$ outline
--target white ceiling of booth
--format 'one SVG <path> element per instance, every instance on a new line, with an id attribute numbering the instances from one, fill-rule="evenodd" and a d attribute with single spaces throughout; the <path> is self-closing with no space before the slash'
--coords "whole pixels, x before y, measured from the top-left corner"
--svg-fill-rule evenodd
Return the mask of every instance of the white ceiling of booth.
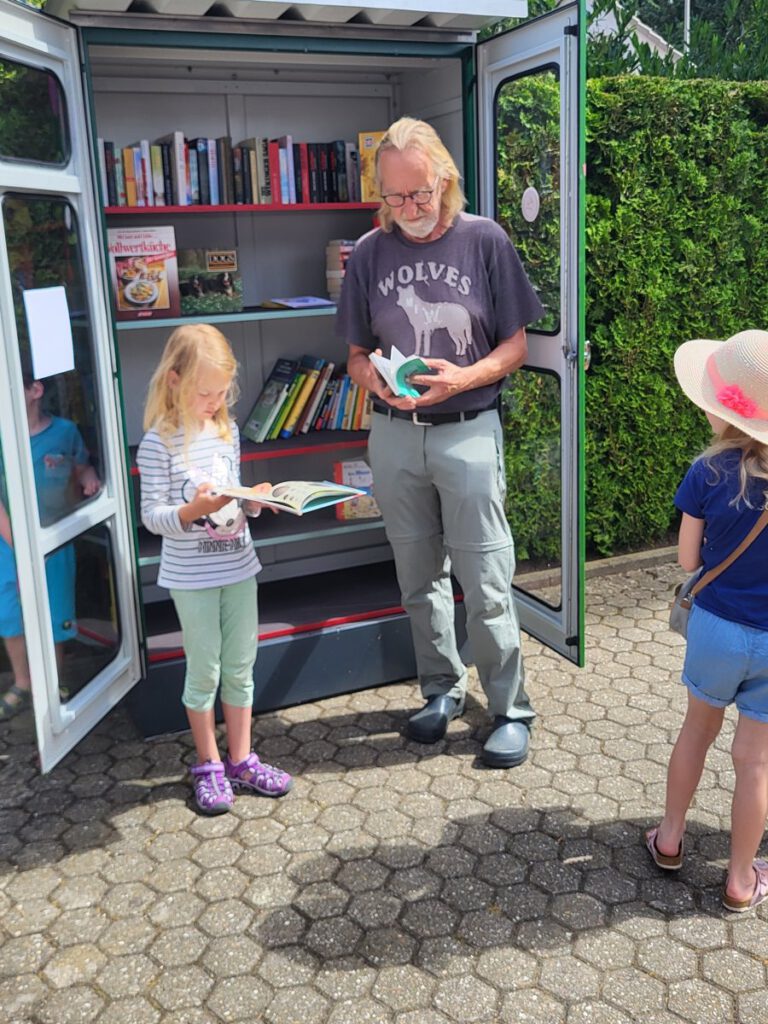
<path id="1" fill-rule="evenodd" d="M 528 0 L 393 0 L 369 0 L 363 7 L 345 0 L 324 0 L 323 4 L 289 3 L 284 0 L 48 0 L 46 11 L 59 17 L 79 20 L 78 16 L 119 15 L 142 17 L 154 14 L 180 19 L 208 17 L 218 19 L 232 18 L 245 20 L 303 22 L 313 24 L 343 25 L 351 22 L 380 26 L 423 27 L 475 30 L 506 17 L 523 18 L 527 16 Z"/>

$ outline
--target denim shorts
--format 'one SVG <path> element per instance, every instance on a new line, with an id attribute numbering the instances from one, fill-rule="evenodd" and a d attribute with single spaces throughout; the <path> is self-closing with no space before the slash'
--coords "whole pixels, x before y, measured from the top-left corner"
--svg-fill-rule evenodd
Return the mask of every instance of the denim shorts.
<path id="1" fill-rule="evenodd" d="M 682 676 L 683 681 L 694 696 L 715 707 L 725 707 L 735 702 L 740 713 L 756 721 L 768 722 L 768 631 L 726 620 L 694 604 L 690 615 L 687 634 L 687 648 Z"/>

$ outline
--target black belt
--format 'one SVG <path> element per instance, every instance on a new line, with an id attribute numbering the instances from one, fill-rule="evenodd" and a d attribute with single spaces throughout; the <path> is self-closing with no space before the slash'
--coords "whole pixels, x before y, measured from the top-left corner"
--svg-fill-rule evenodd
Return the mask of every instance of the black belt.
<path id="1" fill-rule="evenodd" d="M 407 420 L 419 426 L 427 426 L 461 422 L 473 420 L 483 412 L 498 409 L 497 403 L 494 404 L 484 409 L 459 412 L 431 413 L 420 410 L 407 411 L 392 407 L 383 408 L 374 404 L 373 411 L 390 419 L 394 418 Z"/>

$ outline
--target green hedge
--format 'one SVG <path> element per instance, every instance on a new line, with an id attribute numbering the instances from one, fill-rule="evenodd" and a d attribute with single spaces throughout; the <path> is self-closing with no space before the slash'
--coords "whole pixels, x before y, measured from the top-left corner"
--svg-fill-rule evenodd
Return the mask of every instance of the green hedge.
<path id="1" fill-rule="evenodd" d="M 709 80 L 679 82 L 660 78 L 626 77 L 588 82 L 587 329 L 594 357 L 587 378 L 587 543 L 602 554 L 626 547 L 638 549 L 665 537 L 675 522 L 673 495 L 689 461 L 708 439 L 705 419 L 679 391 L 671 364 L 677 344 L 692 337 L 724 338 L 747 327 L 768 328 L 768 83 L 735 84 Z"/>
<path id="2" fill-rule="evenodd" d="M 587 318 L 593 356 L 586 384 L 587 544 L 591 551 L 607 555 L 619 549 L 641 549 L 666 538 L 677 523 L 672 498 L 686 467 L 710 436 L 704 416 L 679 392 L 672 368 L 673 352 L 682 341 L 694 337 L 725 338 L 746 327 L 768 328 L 768 83 L 731 83 L 631 76 L 588 81 Z M 499 220 L 508 230 L 548 311 L 544 326 L 556 323 L 559 279 L 558 85 L 551 75 L 518 80 L 511 92 L 500 94 L 497 130 L 499 153 Z M 553 379 L 524 373 L 513 376 L 505 393 L 505 454 L 509 484 L 508 515 L 521 559 L 559 560 L 559 503 L 558 393 Z M 542 194 L 542 212 L 533 228 L 519 216 L 519 197 L 529 184 Z"/>

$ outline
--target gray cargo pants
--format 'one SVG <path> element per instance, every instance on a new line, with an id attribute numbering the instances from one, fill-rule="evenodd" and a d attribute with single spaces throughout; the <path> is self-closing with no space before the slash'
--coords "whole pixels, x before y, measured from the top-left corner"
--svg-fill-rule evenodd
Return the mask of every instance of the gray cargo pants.
<path id="1" fill-rule="evenodd" d="M 382 511 L 387 537 L 392 547 L 403 604 L 410 617 L 419 678 L 424 698 L 444 693 L 460 699 L 467 689 L 467 672 L 458 652 L 454 626 L 454 604 L 450 576 L 452 570 L 463 590 L 468 636 L 491 716 L 500 715 L 519 720 L 533 720 L 534 714 L 525 691 L 518 618 L 511 585 L 515 567 L 514 544 L 504 512 L 505 478 L 501 425 L 496 410 L 489 410 L 468 421 L 424 426 L 374 411 L 368 448 L 376 499 Z"/>

